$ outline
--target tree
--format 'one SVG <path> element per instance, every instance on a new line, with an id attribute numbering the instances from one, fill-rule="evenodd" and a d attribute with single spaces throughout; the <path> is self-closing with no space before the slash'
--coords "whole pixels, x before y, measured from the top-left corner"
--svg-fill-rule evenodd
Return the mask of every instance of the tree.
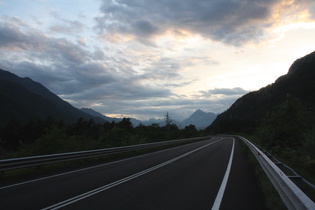
<path id="1" fill-rule="evenodd" d="M 195 126 L 195 125 L 190 124 L 189 126 L 185 126 L 185 128 L 183 130 L 183 137 L 186 138 L 194 137 L 198 136 L 198 132 Z"/>
<path id="2" fill-rule="evenodd" d="M 131 130 L 132 132 L 133 127 L 132 122 L 131 124 L 130 118 L 126 118 L 124 117 L 118 124 L 117 126 L 120 128 L 126 129 L 125 130 L 130 132 Z"/>
<path id="3" fill-rule="evenodd" d="M 267 114 L 267 117 L 263 120 L 262 124 L 258 129 L 260 135 L 263 140 L 262 144 L 268 147 L 282 147 L 280 148 L 288 147 L 292 148 L 297 147 L 301 145 L 301 137 L 307 130 L 311 128 L 311 116 L 312 116 L 302 104 L 300 100 L 296 98 L 292 98 L 289 94 L 283 103 L 275 110 L 271 113 Z"/>
<path id="4" fill-rule="evenodd" d="M 17 150 L 20 145 L 22 139 L 21 132 L 21 125 L 17 121 L 13 120 L 6 124 L 2 130 L 1 135 L 0 137 L 2 146 L 7 150 Z"/>

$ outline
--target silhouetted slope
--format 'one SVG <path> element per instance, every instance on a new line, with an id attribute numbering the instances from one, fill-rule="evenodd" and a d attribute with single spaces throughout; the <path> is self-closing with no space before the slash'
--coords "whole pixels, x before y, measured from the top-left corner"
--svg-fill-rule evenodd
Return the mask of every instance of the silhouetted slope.
<path id="1" fill-rule="evenodd" d="M 210 125 L 214 120 L 217 116 L 216 114 L 212 113 L 207 113 L 201 110 L 196 110 L 190 117 L 182 121 L 182 126 L 189 126 L 191 123 L 191 125 L 195 125 L 197 129 L 203 129 Z"/>
<path id="2" fill-rule="evenodd" d="M 4 81 L 0 81 L 0 96 L 1 100 L 0 107 L 0 116 L 1 114 L 0 123 L 2 124 L 7 122 L 13 119 L 20 122 L 26 122 L 32 119 L 40 119 L 47 118 L 47 116 L 52 116 L 58 113 L 57 109 L 51 103 L 40 96 L 29 91 L 25 88 L 15 83 Z"/>
<path id="3" fill-rule="evenodd" d="M 93 117 L 90 115 L 74 107 L 51 92 L 41 84 L 32 80 L 29 78 L 21 78 L 7 71 L 0 70 L 0 91 L 1 103 L 0 108 L 1 116 L 0 123 L 2 124 L 14 119 L 21 122 L 26 122 L 30 120 L 45 119 L 52 116 L 56 120 L 62 120 L 67 123 L 75 122 L 81 117 L 87 120 L 93 118 L 98 122 L 104 122 L 103 119 Z"/>
<path id="4" fill-rule="evenodd" d="M 238 99 L 228 110 L 220 114 L 212 124 L 206 130 L 216 133 L 235 132 L 253 132 L 255 128 L 259 125 L 268 112 L 271 112 L 283 102 L 284 102 L 288 94 L 295 98 L 299 98 L 308 109 L 314 112 L 315 108 L 315 52 L 314 52 L 306 56 L 295 61 L 290 68 L 287 74 L 280 77 L 274 83 L 263 88 L 257 91 L 251 92 Z"/>
<path id="5" fill-rule="evenodd" d="M 110 122 L 115 121 L 113 122 L 118 122 L 122 120 L 122 118 L 116 118 L 108 117 L 90 108 L 81 108 L 80 110 L 92 116 L 99 117 L 105 120 L 106 121 Z"/>

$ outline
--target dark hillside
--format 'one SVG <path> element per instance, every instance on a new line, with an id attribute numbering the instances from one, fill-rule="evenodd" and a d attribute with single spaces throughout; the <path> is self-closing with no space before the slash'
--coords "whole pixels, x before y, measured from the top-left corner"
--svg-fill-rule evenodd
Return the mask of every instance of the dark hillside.
<path id="1" fill-rule="evenodd" d="M 314 52 L 306 56 L 295 61 L 290 68 L 287 74 L 280 77 L 274 83 L 263 88 L 257 91 L 251 92 L 238 99 L 228 110 L 220 114 L 212 124 L 206 130 L 210 132 L 218 133 L 241 132 L 252 133 L 260 124 L 267 114 L 276 110 L 278 106 L 284 102 L 289 95 L 293 98 L 298 98 L 307 109 L 314 113 L 315 111 L 315 52 Z"/>
<path id="2" fill-rule="evenodd" d="M 27 122 L 31 119 L 43 119 L 48 117 L 46 116 L 55 116 L 56 118 L 60 118 L 63 116 L 59 116 L 58 108 L 54 106 L 48 101 L 42 97 L 29 91 L 25 88 L 15 83 L 4 81 L 0 81 L 0 96 L 1 100 L 0 107 L 0 113 L 1 117 L 0 120 L 0 124 L 3 124 L 13 119 L 23 123 Z"/>
<path id="3" fill-rule="evenodd" d="M 7 71 L 0 70 L 0 96 L 1 100 L 0 111 L 1 115 L 0 124 L 3 124 L 11 120 L 15 120 L 21 122 L 26 122 L 39 119 L 44 120 L 49 117 L 52 117 L 56 120 L 62 120 L 67 123 L 75 122 L 81 117 L 87 120 L 93 118 L 94 121 L 99 122 L 105 122 L 103 119 L 92 116 L 74 107 L 70 104 L 60 98 L 38 82 L 35 82 L 29 78 L 21 78 Z"/>

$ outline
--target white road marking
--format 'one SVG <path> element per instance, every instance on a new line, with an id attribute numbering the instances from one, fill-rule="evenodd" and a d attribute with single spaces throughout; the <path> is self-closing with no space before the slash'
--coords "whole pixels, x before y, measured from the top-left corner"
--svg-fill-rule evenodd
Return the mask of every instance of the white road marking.
<path id="1" fill-rule="evenodd" d="M 58 209 L 71 204 L 96 194 L 104 191 L 121 184 L 136 178 L 143 175 L 160 168 L 173 162 L 191 154 L 206 147 L 210 145 L 218 142 L 222 140 L 222 137 L 218 140 L 210 143 L 198 148 L 186 153 L 174 158 L 162 163 L 152 167 L 145 170 L 132 175 L 119 180 L 90 191 L 74 197 L 63 201 L 45 208 L 42 210 L 51 209 Z"/>
<path id="2" fill-rule="evenodd" d="M 169 150 L 173 149 L 174 148 L 170 148 L 168 149 L 162 150 L 151 153 L 141 155 L 124 159 L 111 162 L 94 166 L 89 167 L 81 169 L 71 171 L 58 174 L 40 178 L 22 182 L 6 186 L 0 187 L 0 190 L 18 186 L 31 183 L 48 179 L 57 177 L 74 173 L 88 170 L 105 166 L 118 163 L 121 162 L 130 160 L 146 156 L 158 153 Z M 178 146 L 177 148 L 187 146 L 185 145 L 180 145 L 182 146 Z M 220 139 L 222 139 L 221 137 Z"/>
<path id="3" fill-rule="evenodd" d="M 234 150 L 235 139 L 233 137 L 233 143 L 232 148 L 228 165 L 223 179 L 219 190 L 214 203 L 212 207 L 212 210 L 219 210 L 224 193 L 227 183 L 231 168 L 233 158 Z"/>

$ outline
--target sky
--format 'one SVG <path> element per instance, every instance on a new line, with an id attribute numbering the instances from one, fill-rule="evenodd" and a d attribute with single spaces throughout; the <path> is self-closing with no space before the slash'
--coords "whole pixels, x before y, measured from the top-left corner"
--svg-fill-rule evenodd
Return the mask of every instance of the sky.
<path id="1" fill-rule="evenodd" d="M 192 114 L 195 110 L 200 109 L 206 112 L 220 113 L 226 110 L 240 97 L 248 92 L 257 90 L 272 83 L 280 76 L 287 73 L 290 66 L 295 60 L 315 51 L 315 1 L 309 0 L 140 0 L 0 0 L 0 68 L 11 72 L 21 77 L 28 77 L 42 84 L 51 91 L 77 108 L 88 107 L 110 117 L 131 117 L 143 120 L 151 118 L 163 118 L 167 111 L 172 119 L 183 120 Z"/>

